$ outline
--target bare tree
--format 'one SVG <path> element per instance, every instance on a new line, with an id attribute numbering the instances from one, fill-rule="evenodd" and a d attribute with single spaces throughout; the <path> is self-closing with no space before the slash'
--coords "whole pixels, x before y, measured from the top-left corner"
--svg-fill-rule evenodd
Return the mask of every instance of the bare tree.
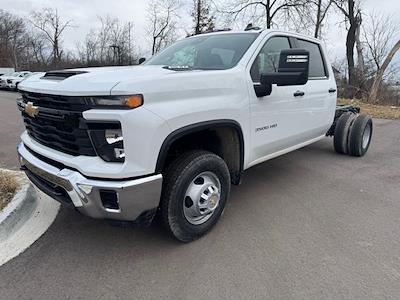
<path id="1" fill-rule="evenodd" d="M 383 76 L 387 68 L 395 55 L 400 48 L 400 39 L 393 47 L 387 56 L 378 72 L 377 73 L 373 82 L 370 92 L 369 97 L 369 101 L 372 102 L 376 102 L 378 92 L 380 85 L 381 85 Z"/>
<path id="2" fill-rule="evenodd" d="M 0 64 L 8 66 L 12 66 L 16 69 L 20 68 L 20 62 L 23 51 L 26 47 L 28 38 L 26 31 L 26 27 L 23 19 L 2 10 L 0 10 Z"/>
<path id="3" fill-rule="evenodd" d="M 33 58 L 33 61 L 29 62 L 34 64 L 39 68 L 44 66 L 48 64 L 51 60 L 51 49 L 50 52 L 47 45 L 46 45 L 43 33 L 39 32 L 30 31 L 29 34 L 29 41 L 28 48 L 29 56 L 32 61 Z"/>
<path id="4" fill-rule="evenodd" d="M 304 0 L 232 0 L 225 4 L 224 3 L 225 8 L 221 10 L 222 13 L 227 14 L 232 17 L 234 22 L 236 21 L 238 17 L 247 17 L 249 21 L 254 24 L 260 23 L 265 23 L 267 28 L 271 28 L 274 24 L 274 20 L 278 17 L 280 13 L 284 13 L 291 9 L 301 6 L 306 6 L 308 1 Z"/>
<path id="5" fill-rule="evenodd" d="M 306 5 L 301 5 L 295 6 L 290 9 L 286 11 L 287 20 L 293 23 L 293 30 L 305 32 L 311 35 L 311 34 L 316 38 L 320 38 L 322 35 L 322 29 L 327 17 L 329 12 L 332 8 L 333 0 L 309 0 Z"/>
<path id="6" fill-rule="evenodd" d="M 44 33 L 45 39 L 51 44 L 52 48 L 53 63 L 56 65 L 61 61 L 63 52 L 61 48 L 61 39 L 62 35 L 67 28 L 71 26 L 72 20 L 63 21 L 59 15 L 57 9 L 47 8 L 40 12 L 32 12 L 32 25 L 40 31 Z"/>
<path id="7" fill-rule="evenodd" d="M 365 68 L 364 53 L 364 49 L 363 44 L 361 40 L 361 26 L 358 26 L 355 33 L 355 42 L 357 53 L 357 65 L 358 77 L 360 78 L 364 77 Z M 360 24 L 362 24 L 362 18 L 360 21 Z"/>
<path id="8" fill-rule="evenodd" d="M 374 13 L 369 16 L 368 25 L 363 27 L 364 39 L 367 46 L 369 56 L 375 67 L 375 73 L 373 77 L 373 82 L 369 93 L 368 100 L 370 102 L 376 102 L 378 97 L 378 92 L 383 80 L 386 71 L 396 53 L 400 48 L 400 38 L 395 39 L 399 32 L 396 27 L 396 25 L 393 21 L 393 17 L 380 14 Z"/>
<path id="9" fill-rule="evenodd" d="M 193 0 L 193 8 L 191 14 L 192 17 L 194 22 L 194 34 L 199 34 L 207 31 L 211 31 L 214 30 L 215 26 L 215 18 L 214 16 L 210 14 L 210 6 L 208 2 L 208 0 Z"/>
<path id="10" fill-rule="evenodd" d="M 117 18 L 113 18 L 108 15 L 103 17 L 99 17 L 100 26 L 98 28 L 94 28 L 87 34 L 84 45 L 78 45 L 78 53 L 81 61 L 85 61 L 87 65 L 122 65 L 131 64 L 134 60 L 133 41 L 131 34 L 133 26 L 133 22 L 127 22 L 123 23 Z"/>
<path id="11" fill-rule="evenodd" d="M 361 15 L 361 10 L 358 2 L 357 4 L 355 0 L 334 0 L 333 2 L 340 11 L 344 15 L 345 19 L 349 24 L 349 28 L 347 29 L 346 46 L 346 54 L 348 66 L 348 82 L 350 86 L 356 86 L 356 82 L 357 80 L 354 57 L 354 49 L 356 42 L 356 35 L 357 31 L 361 25 L 362 20 Z"/>
<path id="12" fill-rule="evenodd" d="M 176 20 L 178 16 L 177 11 L 180 6 L 179 0 L 152 0 L 149 4 L 147 8 L 147 12 L 148 24 L 147 33 L 150 35 L 152 47 L 152 56 L 171 43 L 176 39 L 175 32 L 176 34 Z"/>
<path id="13" fill-rule="evenodd" d="M 314 6 L 316 11 L 316 15 L 314 25 L 314 37 L 318 39 L 321 35 L 321 31 L 323 23 L 333 2 L 333 0 L 312 0 L 314 1 L 310 1 Z"/>

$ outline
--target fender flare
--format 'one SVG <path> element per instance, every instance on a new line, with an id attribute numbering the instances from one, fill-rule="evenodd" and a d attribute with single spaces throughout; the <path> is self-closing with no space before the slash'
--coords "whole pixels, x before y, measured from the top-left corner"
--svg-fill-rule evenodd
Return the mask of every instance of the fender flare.
<path id="1" fill-rule="evenodd" d="M 156 167 L 156 174 L 162 172 L 167 156 L 169 150 L 171 146 L 175 141 L 184 136 L 189 134 L 207 129 L 213 129 L 221 127 L 232 127 L 237 132 L 239 140 L 240 162 L 240 171 L 239 169 L 240 175 L 243 171 L 244 159 L 244 140 L 243 133 L 242 129 L 240 125 L 237 121 L 229 119 L 221 119 L 219 120 L 215 120 L 205 121 L 185 126 L 175 130 L 168 135 L 163 142 L 158 155 Z"/>

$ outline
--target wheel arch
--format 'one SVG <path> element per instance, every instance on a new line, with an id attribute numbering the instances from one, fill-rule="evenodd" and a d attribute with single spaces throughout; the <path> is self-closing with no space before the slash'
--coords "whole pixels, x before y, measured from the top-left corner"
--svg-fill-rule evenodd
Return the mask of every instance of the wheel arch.
<path id="1" fill-rule="evenodd" d="M 221 151 L 225 154 L 223 158 L 227 164 L 230 170 L 232 183 L 235 184 L 239 184 L 243 170 L 244 160 L 244 140 L 242 128 L 237 121 L 229 119 L 221 119 L 219 120 L 215 120 L 205 121 L 185 126 L 177 129 L 172 132 L 164 139 L 159 152 L 156 165 L 156 173 L 162 173 L 167 163 L 168 156 L 171 150 L 177 142 L 187 137 L 207 131 L 213 131 L 220 132 L 224 129 L 229 129 L 235 133 L 237 140 L 236 151 L 234 155 L 229 155 L 230 153 L 226 147 L 222 147 Z M 220 135 L 218 138 L 222 138 Z"/>

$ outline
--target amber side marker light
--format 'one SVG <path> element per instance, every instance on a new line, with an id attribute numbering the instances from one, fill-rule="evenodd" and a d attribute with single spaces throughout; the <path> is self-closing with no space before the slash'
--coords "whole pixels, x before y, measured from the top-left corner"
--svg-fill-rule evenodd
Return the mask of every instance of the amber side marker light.
<path id="1" fill-rule="evenodd" d="M 125 106 L 126 106 L 133 109 L 134 108 L 136 108 L 142 105 L 143 103 L 143 97 L 140 95 L 138 95 L 128 96 L 125 102 Z"/>

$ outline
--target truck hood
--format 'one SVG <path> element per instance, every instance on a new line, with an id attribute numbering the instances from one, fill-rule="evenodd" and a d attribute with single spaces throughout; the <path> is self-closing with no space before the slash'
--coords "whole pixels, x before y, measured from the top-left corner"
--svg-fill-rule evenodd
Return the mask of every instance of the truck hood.
<path id="1" fill-rule="evenodd" d="M 111 90 L 117 85 L 122 82 L 127 83 L 146 81 L 150 80 L 154 82 L 164 77 L 178 72 L 162 68 L 162 66 L 148 66 L 111 67 L 87 68 L 73 69 L 36 74 L 29 77 L 20 84 L 19 89 L 25 91 L 47 94 L 63 95 L 68 96 L 107 95 L 111 94 Z"/>

